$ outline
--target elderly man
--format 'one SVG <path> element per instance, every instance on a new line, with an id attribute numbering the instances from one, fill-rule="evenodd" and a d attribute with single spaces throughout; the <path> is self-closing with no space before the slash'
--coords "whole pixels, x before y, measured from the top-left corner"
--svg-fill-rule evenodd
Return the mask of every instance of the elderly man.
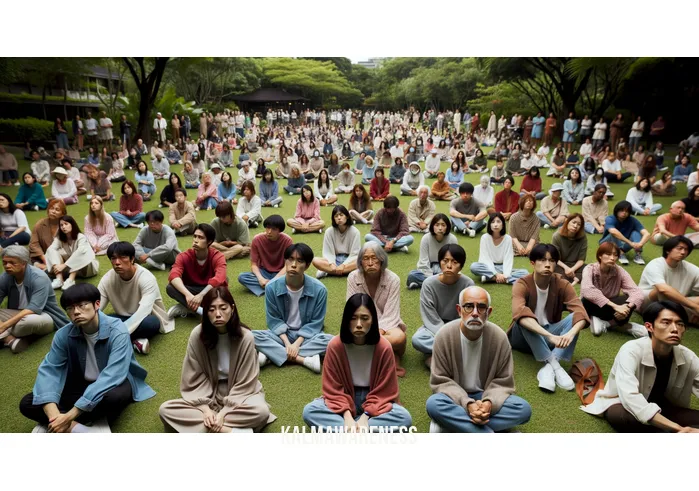
<path id="1" fill-rule="evenodd" d="M 605 221 L 609 213 L 609 206 L 608 202 L 605 198 L 607 191 L 607 185 L 600 183 L 594 186 L 594 190 L 591 196 L 585 197 L 582 201 L 582 213 L 585 223 L 584 227 L 587 234 L 602 234 L 605 229 Z"/>
<path id="2" fill-rule="evenodd" d="M 528 402 L 514 394 L 513 357 L 506 335 L 500 327 L 488 320 L 493 310 L 489 293 L 481 287 L 473 286 L 461 291 L 456 309 L 459 317 L 443 326 L 435 338 L 433 351 L 430 384 L 434 394 L 428 398 L 426 405 L 427 412 L 431 419 L 430 432 L 434 433 L 446 430 L 453 432 L 484 433 L 500 432 L 529 421 L 532 411 Z"/>
<path id="3" fill-rule="evenodd" d="M 408 223 L 410 232 L 429 233 L 429 225 L 436 212 L 436 208 L 434 202 L 428 199 L 429 193 L 429 188 L 423 184 L 417 188 L 418 197 L 410 202 L 408 212 Z"/>
<path id="4" fill-rule="evenodd" d="M 154 120 L 153 124 L 153 128 L 156 133 L 156 139 L 162 142 L 166 142 L 166 137 L 167 121 L 163 118 L 161 113 L 159 111 Z"/>
<path id="5" fill-rule="evenodd" d="M 462 182 L 458 187 L 459 197 L 453 199 L 450 203 L 449 215 L 450 215 L 452 224 L 455 229 L 474 238 L 476 233 L 486 227 L 485 220 L 487 214 L 486 205 L 473 198 L 474 188 L 473 184 L 466 182 Z"/>
<path id="6" fill-rule="evenodd" d="M 651 336 L 624 343 L 617 355 L 605 387 L 596 393 L 594 402 L 580 408 L 587 413 L 604 417 L 616 431 L 637 433 L 644 432 L 664 432 L 699 433 L 699 411 L 690 408 L 691 393 L 699 397 L 699 357 L 687 347 L 680 345 L 687 326 L 687 315 L 682 306 L 670 301 L 650 303 L 643 316 L 644 324 Z"/>
<path id="7" fill-rule="evenodd" d="M 54 291 L 51 287 L 51 281 L 43 271 L 29 264 L 30 258 L 28 250 L 24 247 L 17 245 L 10 245 L 2 253 L 2 260 L 4 272 L 0 275 L 0 304 L 7 298 L 7 308 L 0 308 L 0 338 L 5 346 L 9 347 L 13 353 L 20 353 L 27 348 L 30 337 L 34 336 L 38 337 L 51 333 L 54 329 L 59 329 L 70 322 L 57 303 Z"/>
<path id="8" fill-rule="evenodd" d="M 653 244 L 661 246 L 670 238 L 677 236 L 685 236 L 689 238 L 695 246 L 699 243 L 699 233 L 685 235 L 686 229 L 690 228 L 696 232 L 699 232 L 699 222 L 691 215 L 685 212 L 686 206 L 684 202 L 675 200 L 672 204 L 668 213 L 662 215 L 657 218 L 650 240 Z"/>
<path id="9" fill-rule="evenodd" d="M 564 188 L 562 184 L 558 183 L 554 183 L 549 191 L 549 196 L 544 197 L 541 203 L 541 210 L 537 211 L 536 214 L 544 228 L 558 228 L 562 226 L 569 213 L 566 200 L 562 199 L 561 195 Z"/>

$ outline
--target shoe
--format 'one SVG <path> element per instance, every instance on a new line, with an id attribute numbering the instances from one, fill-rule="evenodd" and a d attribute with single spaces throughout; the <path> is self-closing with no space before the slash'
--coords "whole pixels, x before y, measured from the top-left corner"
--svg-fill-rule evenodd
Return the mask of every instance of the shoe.
<path id="1" fill-rule="evenodd" d="M 619 256 L 619 263 L 623 265 L 628 265 L 629 263 L 629 261 L 625 253 L 621 253 Z"/>
<path id="2" fill-rule="evenodd" d="M 198 206 L 194 208 L 196 212 L 197 211 L 200 211 L 200 206 L 199 208 Z"/>
<path id="3" fill-rule="evenodd" d="M 22 352 L 26 350 L 29 345 L 29 343 L 26 338 L 16 338 L 9 346 L 13 354 L 17 354 Z"/>
<path id="4" fill-rule="evenodd" d="M 328 273 L 318 270 L 320 271 L 317 271 L 315 276 L 316 276 L 317 279 L 321 279 L 329 275 L 328 274 Z"/>
<path id="5" fill-rule="evenodd" d="M 139 338 L 132 343 L 134 350 L 140 354 L 146 355 L 150 353 L 150 344 L 148 339 L 144 338 Z"/>
<path id="6" fill-rule="evenodd" d="M 57 278 L 52 281 L 51 285 L 54 290 L 56 289 L 60 289 L 63 285 L 63 283 L 62 279 L 58 278 Z"/>
<path id="7" fill-rule="evenodd" d="M 483 174 L 488 173 L 488 169 L 486 168 L 485 168 L 481 170 L 482 175 Z"/>
<path id="8" fill-rule="evenodd" d="M 258 353 L 258 357 L 259 367 L 261 368 L 270 363 L 270 361 L 267 356 L 264 353 L 260 352 Z"/>
<path id="9" fill-rule="evenodd" d="M 87 433 L 112 433 L 109 424 L 106 419 L 101 419 L 94 422 L 89 426 L 87 426 L 88 430 Z"/>
<path id="10" fill-rule="evenodd" d="M 141 229 L 143 229 L 145 227 L 145 223 L 140 223 L 139 225 L 138 223 L 138 228 Z"/>
<path id="11" fill-rule="evenodd" d="M 190 312 L 186 307 L 178 303 L 169 309 L 167 313 L 169 318 L 172 320 L 179 316 L 184 318 L 188 316 Z"/>
<path id="12" fill-rule="evenodd" d="M 279 208 L 279 206 L 280 205 L 276 204 L 272 206 L 275 208 Z"/>
<path id="13" fill-rule="evenodd" d="M 647 330 L 644 325 L 636 323 L 631 323 L 631 327 L 628 332 L 635 338 L 639 338 L 648 337 L 649 335 Z"/>
<path id="14" fill-rule="evenodd" d="M 146 261 L 148 265 L 149 265 L 154 268 L 164 271 L 166 270 L 166 266 L 164 263 L 160 263 L 155 261 L 151 258 L 149 256 Z"/>
<path id="15" fill-rule="evenodd" d="M 645 265 L 646 263 L 645 261 L 639 253 L 637 253 L 634 255 L 633 262 L 636 264 L 641 265 Z"/>
<path id="16" fill-rule="evenodd" d="M 71 279 L 67 279 L 63 284 L 61 288 L 63 290 L 61 291 L 65 291 L 69 288 L 75 285 L 77 283 L 73 280 Z"/>
<path id="17" fill-rule="evenodd" d="M 291 230 L 291 234 L 296 234 L 297 232 L 297 230 L 293 228 Z"/>
<path id="18" fill-rule="evenodd" d="M 666 171 L 669 168 L 666 166 L 662 166 L 664 167 L 659 167 L 657 170 L 660 172 Z"/>
<path id="19" fill-rule="evenodd" d="M 158 208 L 163 208 L 163 204 L 161 202 L 158 206 Z"/>
<path id="20" fill-rule="evenodd" d="M 92 195 L 88 194 L 86 195 L 86 199 L 88 202 L 92 199 Z"/>
<path id="21" fill-rule="evenodd" d="M 468 228 L 465 228 L 461 231 L 463 235 L 467 235 L 468 233 Z"/>
<path id="22" fill-rule="evenodd" d="M 552 226 L 548 224 L 544 224 L 544 227 L 542 228 L 546 229 L 550 229 L 551 227 Z"/>
<path id="23" fill-rule="evenodd" d="M 303 364 L 308 369 L 317 374 L 321 374 L 321 368 L 320 357 L 318 354 L 311 357 L 305 357 Z"/>
<path id="24" fill-rule="evenodd" d="M 470 229 L 469 227 L 468 231 L 468 235 L 472 238 L 476 236 L 476 231 L 474 229 Z"/>
<path id="25" fill-rule="evenodd" d="M 484 275 L 482 275 L 481 278 L 481 283 L 486 283 L 487 281 L 487 277 Z"/>
<path id="26" fill-rule="evenodd" d="M 553 367 L 547 362 L 539 371 L 537 375 L 537 379 L 539 382 L 539 388 L 547 392 L 554 393 L 556 385 L 554 371 Z"/>
<path id="27" fill-rule="evenodd" d="M 569 391 L 573 390 L 575 387 L 575 383 L 565 370 L 560 365 L 554 369 L 554 376 L 556 385 L 562 389 Z"/>
<path id="28" fill-rule="evenodd" d="M 598 317 L 593 316 L 591 320 L 590 329 L 594 336 L 599 336 L 607 331 L 607 330 L 610 325 L 610 323 L 601 319 Z"/>
<path id="29" fill-rule="evenodd" d="M 48 427 L 43 425 L 37 424 L 33 429 L 31 433 L 48 433 Z"/>
<path id="30" fill-rule="evenodd" d="M 404 246 L 400 248 L 400 252 L 401 251 L 405 253 L 409 253 L 409 249 L 408 246 Z"/>
<path id="31" fill-rule="evenodd" d="M 0 334 L 0 340 L 4 339 L 10 335 L 12 329 L 10 328 L 7 329 L 1 333 Z"/>
<path id="32" fill-rule="evenodd" d="M 231 428 L 230 431 L 230 433 L 254 433 L 253 429 L 251 428 Z"/>
<path id="33" fill-rule="evenodd" d="M 318 230 L 319 234 L 322 234 L 323 233 L 323 229 L 322 228 Z"/>
<path id="34" fill-rule="evenodd" d="M 419 287 L 418 283 L 414 282 L 413 282 L 408 285 L 408 289 L 411 290 L 418 289 Z"/>
<path id="35" fill-rule="evenodd" d="M 441 433 L 445 432 L 443 430 L 438 424 L 431 420 L 430 422 L 429 433 Z"/>

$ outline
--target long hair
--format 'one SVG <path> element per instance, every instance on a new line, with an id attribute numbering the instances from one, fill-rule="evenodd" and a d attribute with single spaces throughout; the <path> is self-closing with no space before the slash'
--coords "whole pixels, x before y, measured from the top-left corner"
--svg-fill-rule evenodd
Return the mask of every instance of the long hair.
<path id="1" fill-rule="evenodd" d="M 93 195 L 90 201 L 88 216 L 88 220 L 90 224 L 90 226 L 94 228 L 96 223 L 99 223 L 100 227 L 104 227 L 104 223 L 106 218 L 105 215 L 103 199 L 97 195 Z M 101 208 L 99 212 L 97 213 L 92 210 L 91 206 L 92 200 L 97 200 L 100 204 Z"/>
<path id="2" fill-rule="evenodd" d="M 352 317 L 358 309 L 363 306 L 368 309 L 372 317 L 372 321 L 370 329 L 366 336 L 366 345 L 376 345 L 380 339 L 378 316 L 373 299 L 369 295 L 362 293 L 356 293 L 349 298 L 345 304 L 340 331 L 340 335 L 341 341 L 345 344 L 354 344 L 354 337 L 351 330 Z"/>
<path id="3" fill-rule="evenodd" d="M 233 311 L 226 327 L 229 336 L 234 339 L 238 339 L 242 337 L 242 328 L 250 329 L 242 323 L 241 323 L 236 305 L 232 295 L 226 286 L 220 285 L 213 288 L 203 297 L 201 305 L 203 312 L 200 339 L 206 348 L 211 350 L 216 348 L 218 341 L 219 334 L 215 327 L 208 317 L 208 312 L 213 301 L 219 298 L 230 305 Z"/>
<path id="4" fill-rule="evenodd" d="M 65 215 L 60 218 L 59 222 L 59 226 L 57 235 L 60 241 L 65 243 L 69 240 L 65 233 L 61 230 L 60 226 L 60 222 L 71 223 L 72 229 L 70 233 L 70 237 L 72 240 L 76 240 L 80 231 L 78 225 L 73 217 L 69 215 Z"/>
<path id="5" fill-rule="evenodd" d="M 4 193 L 0 193 L 0 197 L 1 196 L 7 200 L 8 204 L 8 209 L 7 213 L 11 215 L 15 213 L 16 207 L 12 199 L 8 194 Z"/>
<path id="6" fill-rule="evenodd" d="M 357 209 L 357 204 L 356 190 L 361 188 L 362 192 L 362 196 L 361 201 L 366 205 L 366 209 L 372 209 L 372 204 L 369 195 L 365 187 L 361 184 L 355 184 L 350 197 L 349 204 L 349 209 Z"/>

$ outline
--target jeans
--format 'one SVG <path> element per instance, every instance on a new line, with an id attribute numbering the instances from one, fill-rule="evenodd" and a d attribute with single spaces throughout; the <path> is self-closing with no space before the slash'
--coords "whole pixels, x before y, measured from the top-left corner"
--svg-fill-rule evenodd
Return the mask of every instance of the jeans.
<path id="1" fill-rule="evenodd" d="M 24 246 L 29 244 L 31 237 L 29 233 L 23 231 L 11 237 L 3 238 L 0 241 L 0 247 L 4 249 L 10 246 L 15 244 Z"/>
<path id="2" fill-rule="evenodd" d="M 643 215 L 645 209 L 644 205 L 640 205 L 636 203 L 631 203 L 634 213 L 638 215 Z M 662 204 L 658 203 L 654 203 L 652 207 L 650 207 L 650 213 L 653 214 L 657 213 L 661 208 L 662 210 Z"/>
<path id="3" fill-rule="evenodd" d="M 554 348 L 544 336 L 530 331 L 515 322 L 510 332 L 510 343 L 513 349 L 526 353 L 532 353 L 537 361 L 542 362 L 546 361 L 553 355 L 559 360 L 569 361 L 572 357 L 578 337 L 578 334 L 566 348 Z M 573 326 L 573 314 L 556 323 L 542 326 L 546 331 L 554 335 L 560 336 L 565 334 L 571 330 Z"/>
<path id="4" fill-rule="evenodd" d="M 431 331 L 423 326 L 421 326 L 414 334 L 411 340 L 412 346 L 418 351 L 424 354 L 430 355 L 432 354 L 435 336 Z"/>
<path id="5" fill-rule="evenodd" d="M 429 277 L 419 270 L 413 270 L 409 272 L 407 278 L 406 285 L 410 287 L 410 284 L 415 283 L 421 288 L 423 282 Z M 431 268 L 432 274 L 441 274 L 441 269 L 438 262 L 431 263 Z"/>
<path id="6" fill-rule="evenodd" d="M 319 427 L 325 429 L 330 426 L 334 431 L 344 431 L 344 419 L 343 415 L 332 412 L 327 406 L 325 401 L 322 397 L 316 399 L 305 406 L 303 413 L 304 422 L 310 427 Z M 410 427 L 412 424 L 412 418 L 409 412 L 402 406 L 394 402 L 391 410 L 380 415 L 369 418 L 368 424 L 370 428 L 388 427 L 393 431 L 395 431 L 402 427 Z M 369 388 L 355 386 L 355 406 L 356 414 L 355 421 L 359 419 L 363 413 L 362 406 L 369 392 Z"/>
<path id="7" fill-rule="evenodd" d="M 283 198 L 282 197 L 278 197 L 271 200 L 270 201 L 270 206 L 278 205 L 282 202 Z M 263 206 L 265 206 L 264 203 Z"/>
<path id="8" fill-rule="evenodd" d="M 460 406 L 443 393 L 437 393 L 428 398 L 426 404 L 426 410 L 431 419 L 441 427 L 449 432 L 470 433 L 491 433 L 503 431 L 528 422 L 531 418 L 532 410 L 530 405 L 527 401 L 516 395 L 510 395 L 496 413 L 491 413 L 489 421 L 485 426 L 473 423 L 467 409 Z M 482 391 L 468 394 L 475 400 L 481 400 L 483 395 Z"/>
<path id="9" fill-rule="evenodd" d="M 548 194 L 545 192 L 540 192 L 535 195 L 536 200 L 542 200 Z M 521 192 L 520 193 L 520 197 L 524 196 L 527 193 Z"/>
<path id="10" fill-rule="evenodd" d="M 470 270 L 473 275 L 477 277 L 484 276 L 486 277 L 486 281 L 491 281 L 496 274 L 503 274 L 503 264 L 494 264 L 492 269 L 490 266 L 480 262 L 476 262 L 471 264 Z M 507 284 L 514 284 L 519 279 L 530 273 L 524 269 L 512 269 L 511 274 L 507 279 Z"/>
<path id="11" fill-rule="evenodd" d="M 128 217 L 118 212 L 109 213 L 117 223 L 117 224 L 125 228 L 132 224 L 137 224 L 145 222 L 145 213 L 141 212 L 134 216 Z"/>
<path id="12" fill-rule="evenodd" d="M 253 272 L 245 272 L 238 275 L 238 279 L 239 283 L 248 289 L 254 294 L 259 297 L 264 295 L 265 291 L 260 285 L 258 279 Z M 276 276 L 278 272 L 272 272 L 268 271 L 261 267 L 259 267 L 259 271 L 263 278 L 270 280 Z"/>
<path id="13" fill-rule="evenodd" d="M 202 209 L 206 209 L 208 208 L 215 209 L 218 204 L 218 202 L 213 198 L 209 197 L 200 201 L 198 199 L 196 202 L 196 206 L 197 206 Z"/>
<path id="14" fill-rule="evenodd" d="M 469 221 L 468 227 L 476 231 L 476 233 L 480 232 L 486 225 L 485 220 L 481 220 L 477 221 Z M 450 218 L 453 226 L 459 231 L 463 231 L 466 227 L 465 222 L 461 218 L 451 217 Z"/>
<path id="15" fill-rule="evenodd" d="M 406 235 L 395 241 L 392 251 L 398 250 L 402 247 L 411 245 L 415 241 L 411 235 Z M 372 234 L 370 233 L 365 235 L 365 241 L 367 242 L 372 241 L 370 242 L 375 242 L 379 244 L 383 247 L 385 247 L 385 243 L 381 242 L 381 240 Z M 391 237 L 387 239 L 392 239 Z"/>
<path id="16" fill-rule="evenodd" d="M 18 180 L 18 171 L 16 170 L 10 169 L 8 170 L 4 170 L 0 171 L 2 175 L 0 179 L 1 182 L 5 182 L 16 181 Z"/>
<path id="17" fill-rule="evenodd" d="M 586 233 L 591 234 L 597 234 L 599 233 L 595 227 L 589 222 L 585 222 L 584 229 Z"/>
<path id="18" fill-rule="evenodd" d="M 136 329 L 132 332 L 130 336 L 132 340 L 144 338 L 149 339 L 160 333 L 160 321 L 158 317 L 152 314 L 150 314 L 144 318 Z M 131 317 L 115 314 L 109 314 L 110 317 L 117 318 L 125 321 Z"/>
<path id="19" fill-rule="evenodd" d="M 149 258 L 155 262 L 160 263 L 167 265 L 174 265 L 178 253 L 173 250 L 167 251 L 159 251 L 154 254 L 152 253 L 153 249 L 143 247 L 143 251 L 147 254 L 149 254 Z"/>
<path id="20" fill-rule="evenodd" d="M 56 144 L 57 148 L 69 149 L 70 148 L 67 135 L 66 133 L 58 133 L 56 139 Z"/>
<path id="21" fill-rule="evenodd" d="M 546 225 L 553 226 L 551 221 L 546 217 L 542 211 L 536 211 L 536 215 L 539 219 L 542 225 Z M 558 225 L 558 227 L 562 227 L 563 222 L 560 222 L 562 223 Z"/>
<path id="22" fill-rule="evenodd" d="M 266 330 L 253 330 L 252 333 L 255 339 L 255 345 L 257 350 L 262 353 L 273 363 L 277 366 L 282 366 L 287 360 L 287 353 L 284 343 L 281 338 L 271 331 Z M 304 357 L 311 357 L 317 355 L 324 355 L 326 351 L 328 343 L 332 340 L 333 336 L 323 332 L 321 332 L 310 338 L 305 339 L 299 348 L 298 356 Z M 294 343 L 298 337 L 298 331 L 289 329 L 286 333 L 288 339 L 290 343 Z"/>
<path id="23" fill-rule="evenodd" d="M 610 233 L 607 236 L 600 239 L 599 244 L 606 242 L 612 242 L 616 244 L 624 253 L 628 252 L 632 249 L 630 245 L 614 237 Z M 631 232 L 629 239 L 632 242 L 636 243 L 641 241 L 642 237 L 641 233 L 635 230 Z M 641 255 L 642 251 L 643 250 L 636 252 Z"/>

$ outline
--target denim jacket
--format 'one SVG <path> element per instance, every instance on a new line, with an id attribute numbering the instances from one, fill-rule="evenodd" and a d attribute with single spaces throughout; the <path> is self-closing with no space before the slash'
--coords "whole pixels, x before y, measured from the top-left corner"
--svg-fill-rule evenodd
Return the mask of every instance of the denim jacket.
<path id="1" fill-rule="evenodd" d="M 302 325 L 297 334 L 307 340 L 322 332 L 327 304 L 327 288 L 319 281 L 305 273 L 304 278 L 303 293 L 299 301 L 299 311 Z M 287 289 L 285 275 L 271 281 L 267 284 L 265 297 L 266 309 L 266 318 L 268 329 L 278 336 L 286 333 L 289 329 L 287 323 L 290 299 Z"/>
<path id="2" fill-rule="evenodd" d="M 147 372 L 135 359 L 128 329 L 120 319 L 110 317 L 99 311 L 99 336 L 95 348 L 95 355 L 100 372 L 98 378 L 88 386 L 80 399 L 75 403 L 75 407 L 88 412 L 92 411 L 108 392 L 128 379 L 132 389 L 134 401 L 143 401 L 155 396 L 155 391 L 145 383 Z M 69 373 L 76 377 L 83 377 L 85 370 L 87 343 L 81 330 L 71 322 L 56 332 L 49 352 L 39 367 L 36 381 L 33 390 L 33 404 L 40 405 L 59 402 Z"/>

